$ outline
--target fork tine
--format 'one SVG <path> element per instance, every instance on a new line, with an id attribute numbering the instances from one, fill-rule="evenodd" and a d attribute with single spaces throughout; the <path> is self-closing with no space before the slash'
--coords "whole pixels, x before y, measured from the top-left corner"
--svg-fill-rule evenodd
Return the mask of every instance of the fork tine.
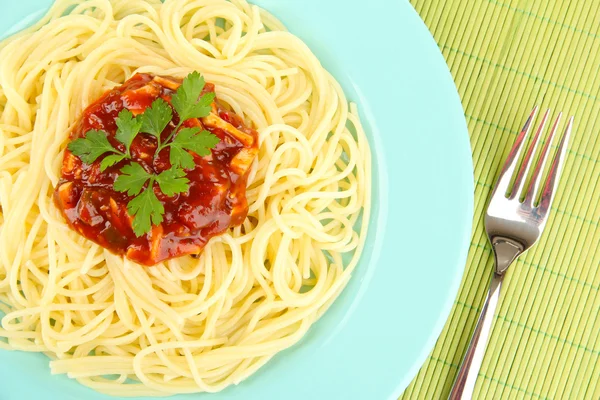
<path id="1" fill-rule="evenodd" d="M 520 196 L 531 168 L 531 166 L 539 144 L 539 139 L 545 127 L 546 122 L 550 111 L 550 109 L 547 109 L 538 128 L 530 146 L 526 154 L 521 167 L 515 180 L 510 198 L 513 199 L 516 197 Z"/>
<path id="2" fill-rule="evenodd" d="M 533 174 L 531 180 L 525 199 L 524 203 L 527 204 L 532 205 L 536 198 L 537 193 L 542 180 L 542 175 L 547 161 L 550 148 L 555 134 L 562 117 L 562 112 L 558 114 L 558 115 L 551 130 L 544 147 L 541 153 L 540 158 L 535 169 Z"/>
<path id="3" fill-rule="evenodd" d="M 502 169 L 500 176 L 494 189 L 494 194 L 500 192 L 504 195 L 507 191 L 512 177 L 524 146 L 524 142 L 529 132 L 532 123 L 538 111 L 538 106 L 535 106 L 522 129 L 517 137 L 513 146 Z"/>
<path id="4" fill-rule="evenodd" d="M 571 116 L 561 140 L 554 159 L 550 168 L 550 170 L 543 189 L 539 207 L 539 212 L 542 216 L 550 209 L 555 193 L 555 188 L 559 181 L 561 173 L 565 163 L 568 144 L 572 129 L 574 118 L 575 117 Z"/>

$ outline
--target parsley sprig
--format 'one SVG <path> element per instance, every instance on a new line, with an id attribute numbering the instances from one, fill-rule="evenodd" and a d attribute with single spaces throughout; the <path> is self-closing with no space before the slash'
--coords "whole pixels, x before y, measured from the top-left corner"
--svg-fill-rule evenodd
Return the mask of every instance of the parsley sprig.
<path id="1" fill-rule="evenodd" d="M 83 137 L 73 140 L 68 146 L 69 150 L 87 164 L 93 164 L 100 156 L 105 156 L 100 162 L 100 170 L 103 171 L 124 161 L 129 162 L 119 169 L 121 173 L 114 182 L 114 189 L 131 197 L 127 207 L 129 214 L 133 217 L 132 228 L 138 238 L 151 231 L 152 226 L 162 223 L 165 210 L 154 190 L 156 184 L 161 193 L 169 197 L 188 191 L 190 182 L 186 175 L 185 169 L 193 169 L 195 165 L 192 153 L 206 157 L 219 141 L 218 137 L 197 127 L 181 128 L 186 121 L 193 118 L 202 118 L 209 115 L 215 95 L 211 93 L 201 94 L 206 82 L 198 72 L 193 72 L 186 77 L 171 99 L 172 106 L 178 116 L 178 121 L 175 125 L 172 107 L 164 100 L 158 97 L 142 114 L 135 116 L 127 109 L 122 110 L 116 119 L 117 129 L 115 139 L 124 146 L 125 151 L 120 150 L 112 145 L 108 139 L 108 133 L 102 130 L 89 130 Z M 158 174 L 145 168 L 132 157 L 131 148 L 133 141 L 140 134 L 146 134 L 155 138 L 157 145 L 154 158 L 158 157 L 162 150 L 169 148 L 171 168 Z M 173 124 L 174 128 L 164 141 L 161 135 L 169 124 Z"/>

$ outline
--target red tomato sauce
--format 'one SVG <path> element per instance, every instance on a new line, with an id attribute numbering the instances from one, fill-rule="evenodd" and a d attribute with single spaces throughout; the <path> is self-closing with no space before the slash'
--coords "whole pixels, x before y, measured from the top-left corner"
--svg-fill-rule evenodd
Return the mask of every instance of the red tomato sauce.
<path id="1" fill-rule="evenodd" d="M 137 238 L 132 229 L 132 219 L 126 208 L 132 197 L 114 190 L 113 185 L 122 167 L 131 161 L 124 161 L 101 172 L 100 164 L 105 154 L 90 165 L 84 163 L 66 148 L 64 156 L 61 179 L 55 190 L 55 203 L 62 212 L 70 227 L 88 239 L 116 254 L 123 255 L 138 263 L 150 266 L 165 260 L 185 255 L 198 255 L 212 237 L 222 234 L 232 227 L 240 225 L 247 216 L 248 204 L 246 197 L 247 180 L 251 165 L 258 152 L 258 133 L 246 125 L 240 117 L 215 100 L 212 105 L 212 114 L 207 118 L 187 120 L 183 125 L 189 127 L 196 126 L 209 131 L 221 139 L 209 156 L 201 157 L 193 153 L 196 168 L 185 171 L 190 183 L 188 192 L 170 197 L 165 196 L 155 183 L 154 190 L 165 209 L 164 220 L 147 234 Z M 120 151 L 126 150 L 115 138 L 117 127 L 115 121 L 120 111 L 127 107 L 134 115 L 142 113 L 159 96 L 170 104 L 171 97 L 181 82 L 174 78 L 137 74 L 121 86 L 109 91 L 86 109 L 71 134 L 70 140 L 82 137 L 91 129 L 104 130 L 111 144 Z M 156 140 L 151 135 L 140 133 L 131 145 L 131 157 L 147 171 L 158 174 L 170 168 L 169 148 L 163 149 L 158 156 L 154 157 L 157 146 Z M 174 109 L 174 118 L 162 134 L 162 141 L 166 140 L 179 121 Z M 207 83 L 203 92 L 214 92 L 214 85 Z"/>

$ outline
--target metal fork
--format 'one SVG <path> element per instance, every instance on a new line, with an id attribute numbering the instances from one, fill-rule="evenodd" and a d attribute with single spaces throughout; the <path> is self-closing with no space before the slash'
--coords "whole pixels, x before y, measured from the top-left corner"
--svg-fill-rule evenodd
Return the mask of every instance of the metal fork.
<path id="1" fill-rule="evenodd" d="M 448 400 L 471 399 L 473 394 L 477 377 L 482 363 L 500 293 L 505 272 L 520 255 L 534 245 L 540 237 L 546 224 L 565 159 L 568 144 L 573 124 L 573 117 L 571 117 L 562 136 L 541 192 L 539 205 L 536 201 L 552 140 L 558 128 L 562 113 L 558 115 L 536 165 L 530 183 L 525 185 L 534 160 L 540 139 L 549 115 L 547 110 L 524 157 L 523 162 L 512 185 L 511 181 L 518 164 L 533 122 L 538 110 L 536 105 L 513 145 L 493 192 L 485 217 L 485 228 L 495 256 L 495 267 L 487 296 L 475 329 Z"/>

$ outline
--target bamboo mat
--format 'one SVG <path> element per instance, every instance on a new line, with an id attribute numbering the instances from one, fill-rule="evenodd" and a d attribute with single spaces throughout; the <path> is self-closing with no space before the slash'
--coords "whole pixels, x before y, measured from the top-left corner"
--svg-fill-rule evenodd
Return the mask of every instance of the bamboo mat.
<path id="1" fill-rule="evenodd" d="M 449 66 L 461 97 L 470 133 L 476 180 L 474 230 L 465 275 L 451 315 L 429 359 L 401 398 L 406 399 L 446 399 L 483 301 L 492 265 L 491 249 L 484 234 L 483 217 L 485 205 L 502 163 L 515 137 L 534 105 L 575 116 L 575 127 L 562 180 L 545 233 L 539 243 L 510 268 L 494 322 L 493 331 L 476 387 L 475 399 L 600 399 L 600 230 L 598 225 L 600 214 L 600 142 L 598 138 L 600 127 L 600 0 L 545 1 L 538 0 L 412 0 L 413 5 L 434 36 Z"/>

